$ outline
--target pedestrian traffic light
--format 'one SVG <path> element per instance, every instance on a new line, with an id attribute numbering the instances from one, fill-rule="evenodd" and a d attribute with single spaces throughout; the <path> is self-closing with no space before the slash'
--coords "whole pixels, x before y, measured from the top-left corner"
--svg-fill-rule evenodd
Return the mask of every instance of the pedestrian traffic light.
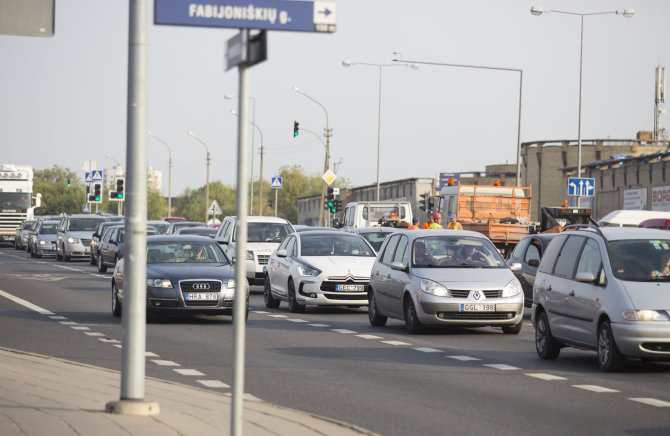
<path id="1" fill-rule="evenodd" d="M 116 177 L 115 181 L 116 183 L 116 198 L 120 200 L 124 200 L 124 186 L 125 178 L 123 177 Z"/>
<path id="2" fill-rule="evenodd" d="M 88 197 L 89 202 L 92 203 L 101 203 L 102 201 L 102 183 L 97 182 L 93 184 L 92 192 Z"/>
<path id="3" fill-rule="evenodd" d="M 299 134 L 299 123 L 296 121 L 294 121 L 294 137 L 297 137 Z"/>

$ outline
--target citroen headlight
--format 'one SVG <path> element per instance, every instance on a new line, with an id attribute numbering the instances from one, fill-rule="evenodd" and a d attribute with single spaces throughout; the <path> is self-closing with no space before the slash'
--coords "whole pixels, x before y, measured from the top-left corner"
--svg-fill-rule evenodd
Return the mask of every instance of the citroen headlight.
<path id="1" fill-rule="evenodd" d="M 503 298 L 508 297 L 512 297 L 517 295 L 522 292 L 522 289 L 520 284 L 518 280 L 516 278 L 512 280 L 503 288 L 502 295 Z"/>
<path id="2" fill-rule="evenodd" d="M 78 243 L 81 241 L 77 238 L 72 237 L 68 237 L 67 240 L 67 241 L 69 244 Z"/>
<path id="3" fill-rule="evenodd" d="M 168 279 L 147 279 L 147 286 L 151 287 L 162 288 L 172 288 L 172 282 Z"/>
<path id="4" fill-rule="evenodd" d="M 666 321 L 670 320 L 668 316 L 667 312 L 663 311 L 649 310 L 637 310 L 629 309 L 623 311 L 622 314 L 623 318 L 630 321 Z"/>
<path id="5" fill-rule="evenodd" d="M 44 240 L 40 240 L 39 243 L 41 245 L 45 245 L 46 243 L 46 241 Z"/>
<path id="6" fill-rule="evenodd" d="M 299 276 L 306 277 L 314 277 L 318 276 L 321 272 L 321 271 L 315 268 L 305 265 L 301 265 L 297 267 L 297 272 Z"/>
<path id="7" fill-rule="evenodd" d="M 448 289 L 444 286 L 436 282 L 431 281 L 424 278 L 421 282 L 421 290 L 426 293 L 431 295 L 438 296 L 448 296 L 449 294 Z"/>

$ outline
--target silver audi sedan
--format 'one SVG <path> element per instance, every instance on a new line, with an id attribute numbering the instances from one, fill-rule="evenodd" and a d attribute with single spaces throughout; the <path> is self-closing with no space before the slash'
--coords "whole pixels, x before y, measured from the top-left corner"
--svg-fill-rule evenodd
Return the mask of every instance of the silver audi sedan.
<path id="1" fill-rule="evenodd" d="M 277 308 L 282 301 L 287 301 L 290 311 L 296 313 L 304 312 L 306 305 L 341 305 L 359 307 L 367 304 L 367 293 L 371 270 L 375 259 L 374 251 L 370 244 L 361 236 L 345 232 L 322 230 L 290 233 L 270 257 L 265 273 L 264 288 L 264 300 L 267 308 Z"/>
<path id="2" fill-rule="evenodd" d="M 518 334 L 522 327 L 524 296 L 520 283 L 511 271 L 521 269 L 521 264 L 507 265 L 498 250 L 488 238 L 478 232 L 449 230 L 411 230 L 391 234 L 385 241 L 373 267 L 368 295 L 369 302 L 368 306 L 369 320 L 373 326 L 384 326 L 389 317 L 404 320 L 408 333 L 418 333 L 427 326 L 452 325 L 471 327 L 490 326 L 501 327 L 503 332 L 509 334 Z"/>

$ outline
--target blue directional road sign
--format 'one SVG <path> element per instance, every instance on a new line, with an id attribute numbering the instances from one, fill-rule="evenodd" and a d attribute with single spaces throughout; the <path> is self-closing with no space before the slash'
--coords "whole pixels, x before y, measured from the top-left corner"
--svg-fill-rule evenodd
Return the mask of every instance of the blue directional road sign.
<path id="1" fill-rule="evenodd" d="M 595 178 L 568 178 L 568 196 L 594 196 L 595 192 Z"/>
<path id="2" fill-rule="evenodd" d="M 282 188 L 282 178 L 280 177 L 272 177 L 271 180 L 271 188 Z"/>
<path id="3" fill-rule="evenodd" d="M 155 0 L 154 7 L 154 23 L 160 25 L 170 25 L 250 29 L 319 32 L 334 32 L 336 25 L 336 3 L 327 1 L 257 0 Z"/>

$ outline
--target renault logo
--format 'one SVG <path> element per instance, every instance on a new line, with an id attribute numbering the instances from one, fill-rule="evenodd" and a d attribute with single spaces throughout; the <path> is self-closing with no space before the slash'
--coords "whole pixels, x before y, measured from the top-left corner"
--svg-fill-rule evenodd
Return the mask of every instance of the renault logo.
<path id="1" fill-rule="evenodd" d="M 479 300 L 481 296 L 480 291 L 474 291 L 473 293 L 473 297 L 475 300 Z"/>
<path id="2" fill-rule="evenodd" d="M 193 286 L 193 290 L 209 290 L 210 288 L 210 284 L 208 283 L 194 283 Z"/>

